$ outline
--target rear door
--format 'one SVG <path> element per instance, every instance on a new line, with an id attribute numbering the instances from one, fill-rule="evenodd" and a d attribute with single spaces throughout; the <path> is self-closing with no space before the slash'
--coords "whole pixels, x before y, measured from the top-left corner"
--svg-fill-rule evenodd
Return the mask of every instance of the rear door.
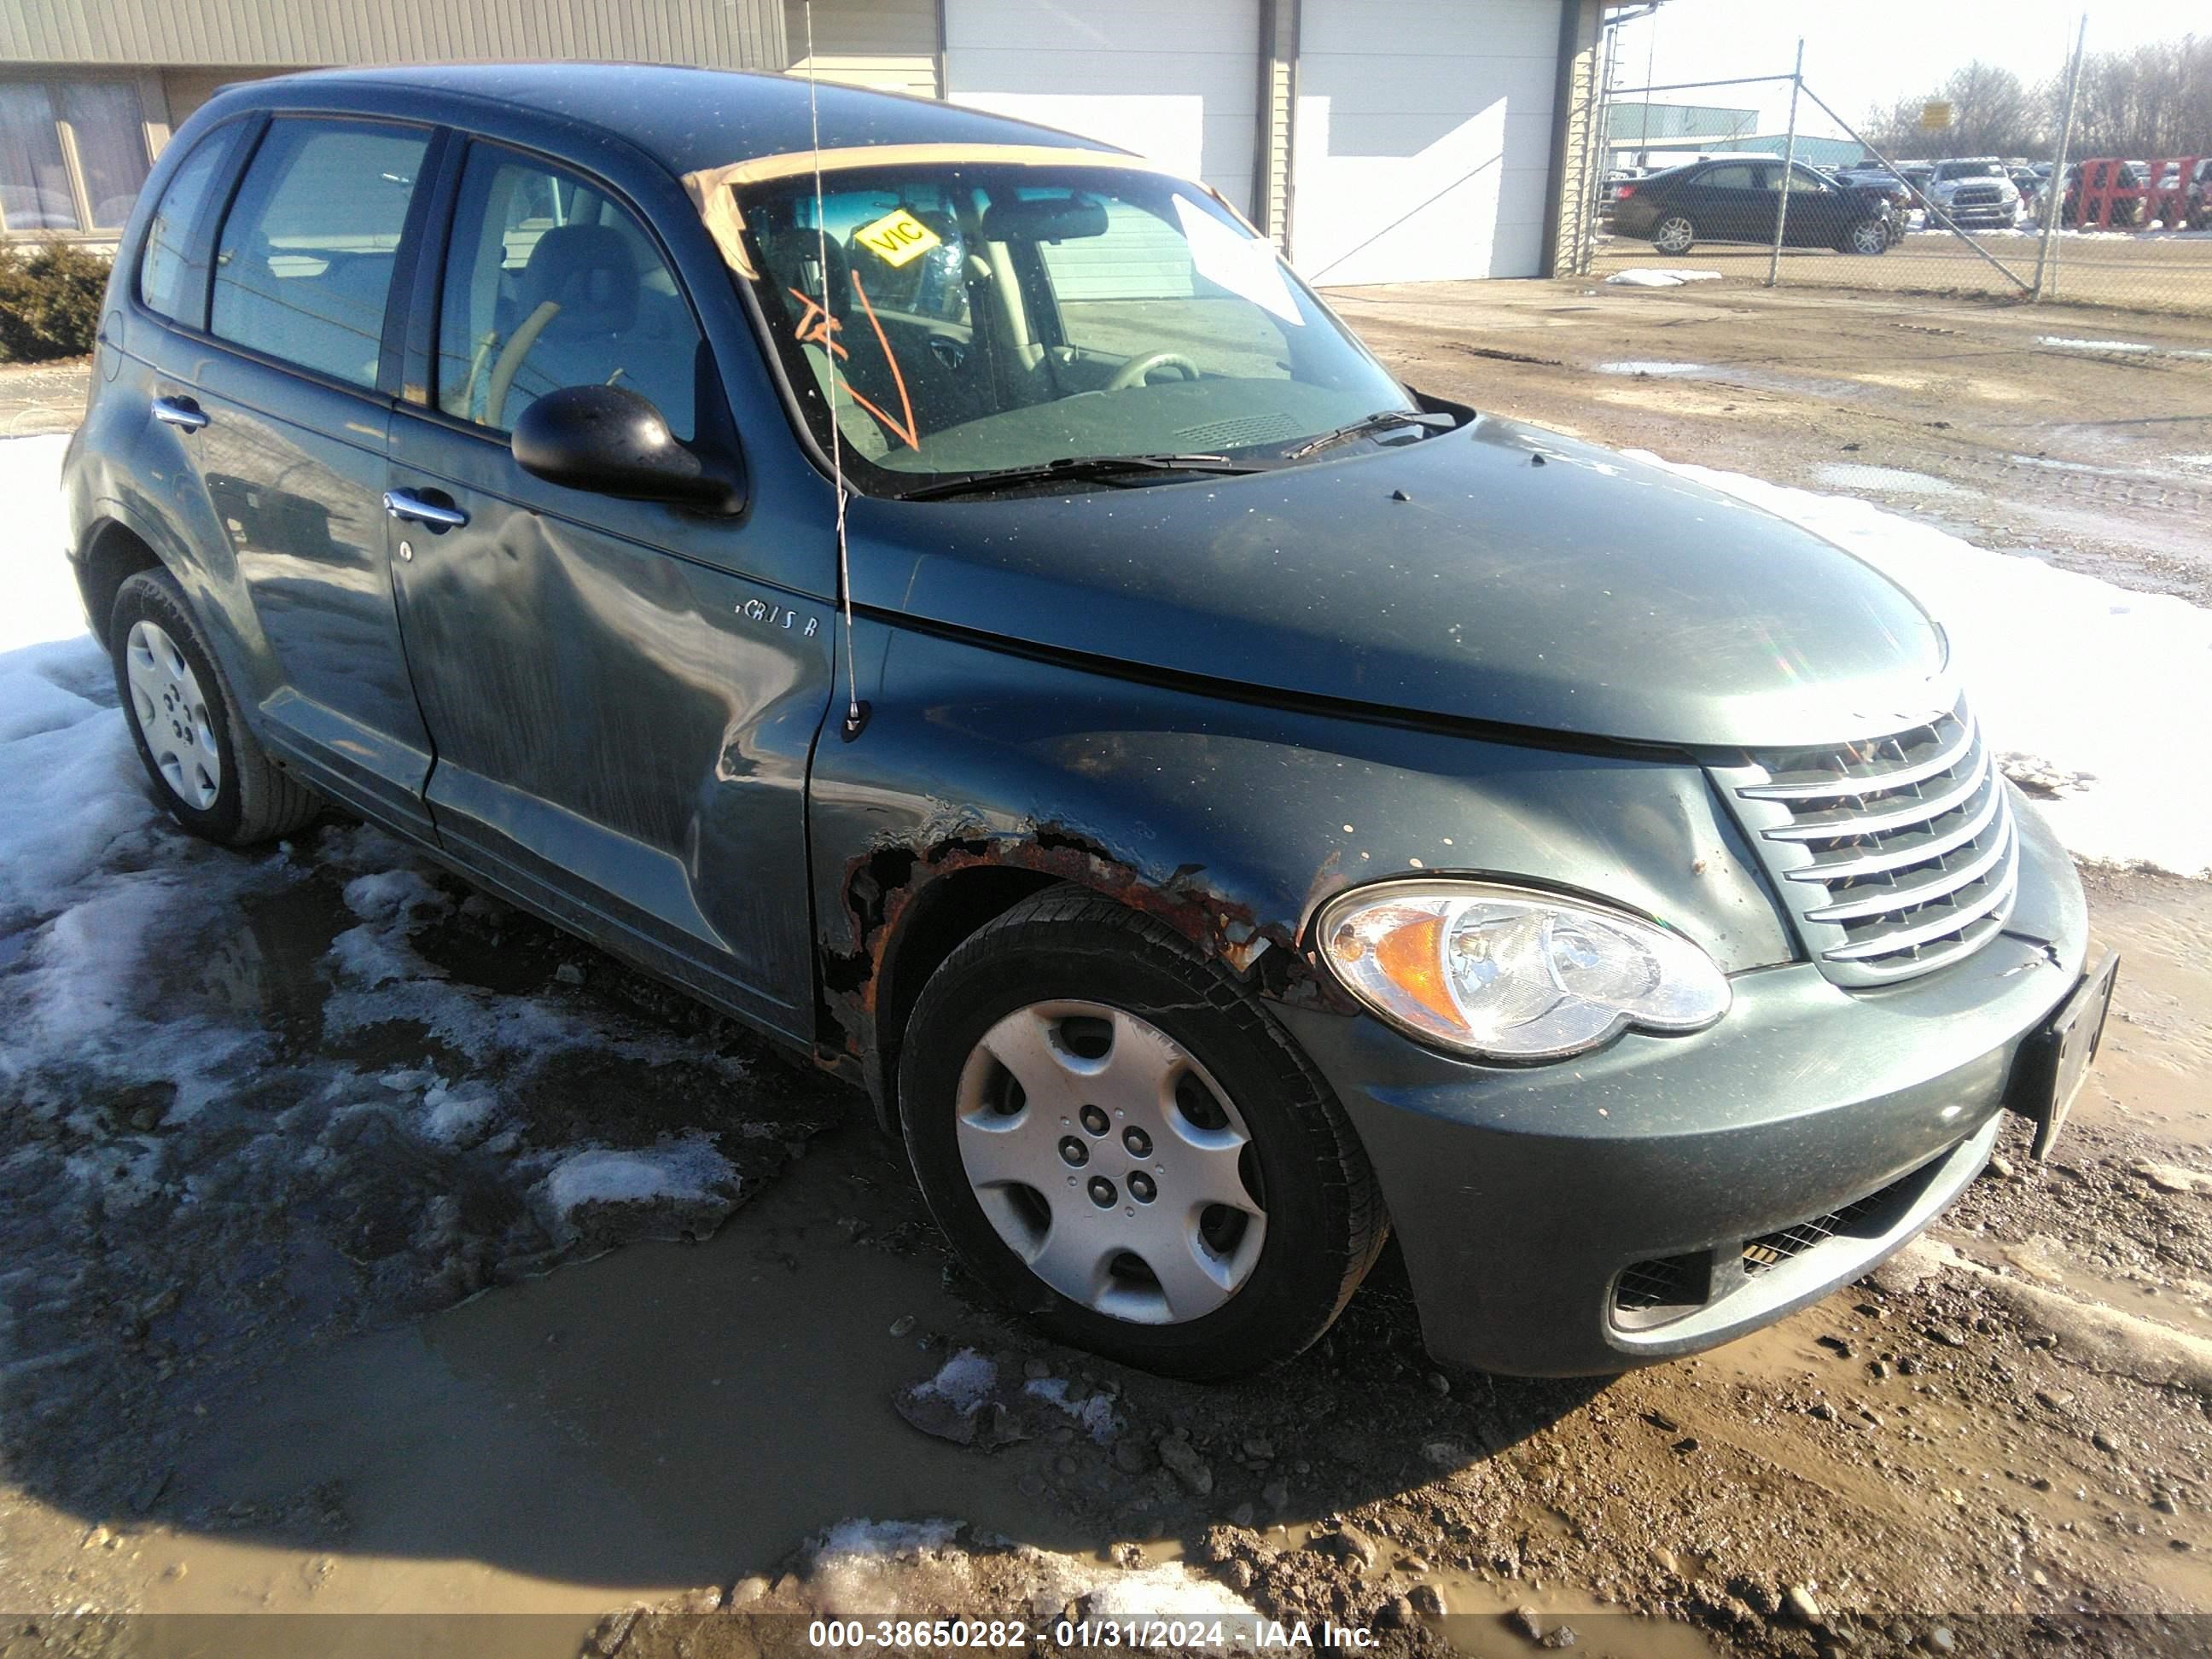
<path id="1" fill-rule="evenodd" d="M 402 822 L 424 823 L 419 793 L 429 765 L 429 738 L 416 707 L 400 641 L 381 506 L 391 397 L 385 388 L 386 301 L 434 134 L 424 126 L 319 115 L 281 116 L 268 123 L 216 233 L 205 336 L 191 358 L 191 386 L 173 388 L 199 426 L 187 448 L 245 605 L 229 622 L 246 646 L 264 740 L 336 795 Z"/>
<path id="2" fill-rule="evenodd" d="M 605 184 L 545 157 L 482 140 L 472 143 L 436 214 L 445 243 L 426 257 L 413 310 L 436 321 L 422 375 L 392 418 L 389 485 L 403 518 L 391 524 L 413 684 L 437 751 L 426 795 L 441 842 L 530 899 L 773 1029 L 811 1037 L 814 1005 L 804 815 L 806 763 L 830 696 L 833 630 L 829 606 L 761 578 L 777 563 L 748 521 L 583 493 L 533 478 L 513 460 L 507 434 L 533 399 L 565 386 L 622 385 L 653 401 L 678 438 L 737 453 L 717 368 L 672 261 L 636 212 Z"/>
<path id="3" fill-rule="evenodd" d="M 1695 189 L 1698 205 L 1691 213 L 1701 239 L 1726 240 L 1763 240 L 1771 234 L 1771 198 L 1765 190 L 1759 166 L 1733 162 L 1710 167 L 1697 177 Z"/>

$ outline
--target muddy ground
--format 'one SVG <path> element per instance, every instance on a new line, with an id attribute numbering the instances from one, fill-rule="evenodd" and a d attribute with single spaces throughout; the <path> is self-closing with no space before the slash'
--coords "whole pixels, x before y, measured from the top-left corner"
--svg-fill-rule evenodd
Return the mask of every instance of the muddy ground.
<path id="1" fill-rule="evenodd" d="M 108 995 L 125 1036 L 94 1065 L 0 1072 L 0 1651 L 740 1652 L 804 1646 L 805 1626 L 729 1613 L 1049 1615 L 1237 1611 L 1373 1626 L 1410 1650 L 1631 1654 L 2200 1650 L 2212 1601 L 2212 885 L 2138 873 L 2087 872 L 2098 933 L 2127 958 L 2105 1053 L 2053 1161 L 2033 1164 L 2017 1133 L 1923 1247 L 1771 1330 L 1699 1358 L 1607 1380 L 1532 1383 L 1437 1368 L 1391 1255 L 1316 1350 L 1251 1383 L 1199 1389 L 1120 1370 L 1042 1342 L 992 1308 L 941 1249 L 897 1156 L 850 1102 L 607 959 L 477 899 L 371 834 L 332 823 L 227 884 Z M 1415 384 L 1618 443 L 1820 488 L 1828 464 L 1889 467 L 1951 487 L 1898 500 L 1973 536 L 2204 602 L 2207 496 L 2179 458 L 2212 451 L 2212 362 L 2129 364 L 2024 343 L 2017 314 L 1822 309 L 1744 292 L 1612 295 L 1530 284 L 1347 295 L 1344 309 Z M 687 1203 L 549 1210 L 545 1183 L 579 1145 L 648 1151 L 706 1130 L 734 1177 Z M 130 1044 L 201 1028 L 222 1051 L 167 1093 L 132 1069 Z M 149 819 L 118 871 L 177 883 L 212 859 Z M 23 918 L 0 958 L 0 1005 L 19 1019 L 44 947 Z M 2045 489 L 2035 449 L 2113 480 L 2094 508 Z M 1711 372 L 1643 380 L 1597 363 L 1691 362 Z M 409 1625 L 396 1613 L 514 1616 Z"/>
<path id="2" fill-rule="evenodd" d="M 1420 388 L 1597 440 L 1814 489 L 1863 496 L 1929 520 L 1982 545 L 2051 560 L 2132 587 L 2212 601 L 2212 319 L 2158 318 L 2067 307 L 2029 307 L 1761 289 L 1745 278 L 1659 290 L 1569 283 L 1446 283 L 1334 290 L 1330 300 L 1398 373 Z"/>
<path id="3" fill-rule="evenodd" d="M 1786 289 L 1846 289 L 1896 295 L 2016 301 L 2035 281 L 2040 237 L 2033 227 L 2015 230 L 1982 230 L 1969 241 L 1946 230 L 1916 229 L 1883 256 L 1853 256 L 1826 249 L 1793 247 L 1784 250 L 1778 277 Z M 2202 232 L 2179 234 L 2163 232 L 2064 234 L 2057 239 L 2044 283 L 2057 312 L 2075 305 L 2113 307 L 2155 314 L 2185 313 L 2212 319 L 2212 239 Z M 1638 266 L 1680 265 L 1720 271 L 1733 278 L 1763 283 L 1770 263 L 1765 246 L 1700 242 L 1686 257 L 1661 256 L 1649 243 L 1601 234 L 1591 264 L 1595 276 Z"/>

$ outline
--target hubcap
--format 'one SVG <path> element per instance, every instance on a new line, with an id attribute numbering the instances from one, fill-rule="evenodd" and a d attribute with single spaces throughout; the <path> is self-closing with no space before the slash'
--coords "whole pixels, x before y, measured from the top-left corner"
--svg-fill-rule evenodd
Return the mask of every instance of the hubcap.
<path id="1" fill-rule="evenodd" d="M 133 624 L 126 638 L 126 671 L 135 720 L 161 776 L 179 799 L 199 811 L 210 810 L 219 796 L 222 776 L 220 752 L 206 701 L 193 671 L 172 638 L 155 623 L 142 620 Z"/>
<path id="2" fill-rule="evenodd" d="M 1690 246 L 1692 240 L 1692 228 L 1686 221 L 1679 217 L 1668 220 L 1661 226 L 1655 240 L 1657 246 L 1667 252 L 1680 252 Z"/>
<path id="3" fill-rule="evenodd" d="M 1855 232 L 1854 239 L 1858 252 L 1871 253 L 1880 252 L 1887 242 L 1887 231 L 1880 225 L 1862 225 Z"/>
<path id="4" fill-rule="evenodd" d="M 1204 1317 L 1234 1297 L 1258 1263 L 1267 1230 L 1249 1130 L 1228 1096 L 1186 1050 L 1148 1020 L 1106 1005 L 1070 1000 L 1035 1003 L 1007 1015 L 986 1031 L 963 1067 L 956 1108 L 956 1135 L 964 1171 L 981 1207 L 1002 1240 L 1051 1288 L 1085 1307 L 1133 1322 L 1173 1325 Z"/>

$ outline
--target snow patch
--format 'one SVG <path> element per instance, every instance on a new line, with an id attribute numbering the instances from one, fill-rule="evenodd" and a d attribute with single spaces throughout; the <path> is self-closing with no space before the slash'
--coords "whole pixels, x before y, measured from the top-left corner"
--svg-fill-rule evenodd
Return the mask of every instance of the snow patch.
<path id="1" fill-rule="evenodd" d="M 943 1399 L 963 1414 L 976 1408 L 997 1385 L 998 1370 L 995 1362 L 971 1348 L 963 1348 L 947 1361 L 933 1376 L 916 1385 L 912 1393 Z"/>
<path id="2" fill-rule="evenodd" d="M 423 1138 L 448 1146 L 465 1147 L 481 1139 L 500 1112 L 501 1102 L 496 1091 L 480 1081 L 450 1085 L 441 1079 L 426 1090 L 422 1098 L 422 1115 L 417 1127 Z"/>
<path id="3" fill-rule="evenodd" d="M 1070 1385 L 1066 1378 L 1047 1377 L 1027 1381 L 1023 1391 L 1027 1396 L 1048 1403 L 1076 1420 L 1095 1443 L 1103 1444 L 1109 1441 L 1123 1425 L 1113 1412 L 1109 1396 L 1096 1393 L 1079 1401 L 1070 1401 Z"/>
<path id="4" fill-rule="evenodd" d="M 829 1528 L 812 1553 L 817 1568 L 837 1561 L 878 1561 L 941 1551 L 951 1546 L 962 1523 L 942 1518 L 930 1518 L 915 1522 L 848 1519 Z"/>
<path id="5" fill-rule="evenodd" d="M 548 1174 L 538 1188 L 542 1212 L 556 1236 L 574 1237 L 586 1230 L 588 1211 L 599 1206 L 659 1206 L 679 1213 L 711 1210 L 716 1220 L 734 1203 L 738 1180 L 735 1170 L 705 1133 L 696 1133 L 642 1149 L 629 1150 L 594 1147 L 567 1155 Z"/>
<path id="6" fill-rule="evenodd" d="M 1601 363 L 1595 366 L 1595 372 L 1615 375 L 1668 378 L 1674 377 L 1691 377 L 1714 373 L 1710 367 L 1699 364 L 1659 360 L 1625 360 Z"/>
<path id="7" fill-rule="evenodd" d="M 351 913 L 367 921 L 386 921 L 443 908 L 447 901 L 417 872 L 408 869 L 392 869 L 360 876 L 348 882 L 343 889 L 343 898 Z"/>
<path id="8" fill-rule="evenodd" d="M 1719 280 L 1723 273 L 1718 271 L 1691 269 L 1634 267 L 1611 273 L 1604 280 L 1607 284 L 1645 288 L 1666 288 L 1708 280 Z"/>
<path id="9" fill-rule="evenodd" d="M 2129 341 L 2083 339 L 2067 337 L 2038 336 L 2037 344 L 2061 349 L 2114 354 L 2167 356 L 2196 360 L 2212 359 L 2212 350 L 2163 346 Z"/>
<path id="10" fill-rule="evenodd" d="M 1146 1568 L 1113 1571 L 1100 1577 L 1079 1591 L 1086 1616 L 1091 1619 L 1161 1617 L 1185 1619 L 1249 1619 L 1257 1617 L 1257 1608 L 1223 1583 L 1194 1571 L 1178 1561 Z"/>
<path id="11" fill-rule="evenodd" d="M 2212 677 L 2212 612 L 2173 596 L 2140 593 L 2027 557 L 1985 550 L 1926 524 L 1854 498 L 1824 495 L 1692 465 L 1658 462 L 1668 469 L 1792 521 L 1852 553 L 1905 588 L 1942 624 L 1950 640 L 1952 665 L 1991 745 L 2032 788 L 2040 773 L 2066 784 L 2037 805 L 2069 851 L 2088 860 L 2146 866 L 2188 877 L 2212 876 L 2212 777 L 2175 749 L 2178 734 L 2203 727 Z"/>

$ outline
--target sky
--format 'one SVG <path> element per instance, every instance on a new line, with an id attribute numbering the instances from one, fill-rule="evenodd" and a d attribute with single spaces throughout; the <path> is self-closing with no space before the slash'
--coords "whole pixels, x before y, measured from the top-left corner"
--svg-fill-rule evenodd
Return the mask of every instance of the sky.
<path id="1" fill-rule="evenodd" d="M 2187 33 L 2191 4 L 2135 0 L 1666 0 L 1651 17 L 1620 26 L 1615 86 L 1789 74 L 1799 38 L 1804 39 L 1806 84 L 1856 125 L 1873 105 L 1923 92 L 1975 57 L 2008 67 L 2031 82 L 2060 75 L 2086 10 L 2090 51 L 2118 48 Z M 1789 92 L 1783 84 L 1657 94 L 1652 101 L 1700 102 L 1761 109 L 1760 132 L 1781 132 L 1784 129 Z M 1837 129 L 1808 106 L 1800 131 L 1836 135 Z"/>

